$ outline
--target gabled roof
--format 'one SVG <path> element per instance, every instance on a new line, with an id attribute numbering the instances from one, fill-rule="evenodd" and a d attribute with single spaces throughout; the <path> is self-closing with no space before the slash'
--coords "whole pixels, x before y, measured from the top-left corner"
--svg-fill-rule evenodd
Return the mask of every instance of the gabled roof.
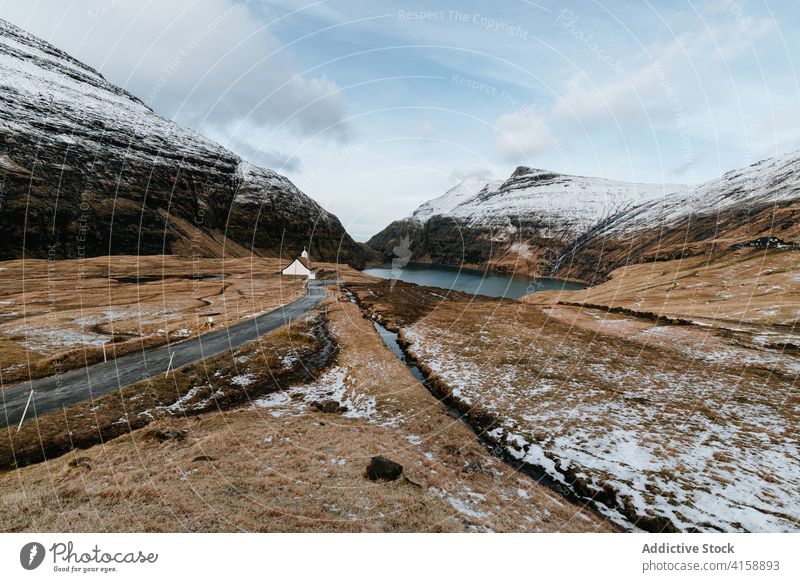
<path id="1" fill-rule="evenodd" d="M 310 270 L 312 269 L 311 264 L 308 258 L 298 257 L 280 270 L 283 271 L 290 267 L 290 266 L 296 262 L 301 263 L 305 267 Z"/>

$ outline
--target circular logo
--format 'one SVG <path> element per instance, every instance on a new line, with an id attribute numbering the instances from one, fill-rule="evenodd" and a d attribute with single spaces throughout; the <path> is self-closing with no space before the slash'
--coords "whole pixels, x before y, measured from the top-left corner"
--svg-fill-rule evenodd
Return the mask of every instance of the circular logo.
<path id="1" fill-rule="evenodd" d="M 33 570 L 40 566 L 45 557 L 45 549 L 43 545 L 37 542 L 30 542 L 23 546 L 20 552 L 20 562 L 23 568 L 27 570 Z"/>

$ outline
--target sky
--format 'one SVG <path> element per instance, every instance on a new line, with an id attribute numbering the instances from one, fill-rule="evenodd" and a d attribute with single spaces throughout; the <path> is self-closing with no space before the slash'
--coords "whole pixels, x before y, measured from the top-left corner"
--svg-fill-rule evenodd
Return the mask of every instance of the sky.
<path id="1" fill-rule="evenodd" d="M 487 1 L 239 0 L 0 0 L 0 16 L 65 50 L 142 99 L 158 113 L 224 144 L 248 161 L 281 172 L 340 219 L 353 237 L 362 241 L 468 177 L 507 178 L 520 164 L 565 173 L 641 182 L 700 183 L 772 155 L 800 149 L 800 2 L 793 0 L 626 1 Z"/>

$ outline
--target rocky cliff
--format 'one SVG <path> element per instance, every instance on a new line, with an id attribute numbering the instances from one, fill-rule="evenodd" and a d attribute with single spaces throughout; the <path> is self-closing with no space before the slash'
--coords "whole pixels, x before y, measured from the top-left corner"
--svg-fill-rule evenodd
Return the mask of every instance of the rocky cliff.
<path id="1" fill-rule="evenodd" d="M 410 217 L 393 223 L 369 241 L 369 245 L 389 258 L 402 237 L 409 236 L 413 261 L 438 264 L 488 266 L 541 275 L 548 273 L 577 240 L 598 224 L 637 204 L 669 195 L 684 188 L 680 186 L 629 183 L 581 176 L 573 176 L 520 166 L 506 181 L 487 181 L 471 180 L 458 185 L 441 197 L 424 204 Z"/>
<path id="2" fill-rule="evenodd" d="M 670 260 L 707 253 L 721 252 L 761 237 L 775 237 L 791 242 L 800 241 L 800 151 L 766 159 L 747 167 L 731 171 L 719 178 L 671 196 L 656 199 L 621 212 L 596 225 L 573 245 L 559 260 L 554 269 L 559 275 L 577 277 L 591 281 L 602 280 L 611 271 L 624 265 L 659 260 Z"/>
<path id="3" fill-rule="evenodd" d="M 411 217 L 393 223 L 367 243 L 388 258 L 405 235 L 411 247 L 412 261 L 512 269 L 523 274 L 572 278 L 593 282 L 603 281 L 611 271 L 628 263 L 667 260 L 725 249 L 730 245 L 772 235 L 791 242 L 800 239 L 800 151 L 766 160 L 696 187 L 627 183 L 520 168 L 504 183 L 472 184 L 473 194 L 464 196 L 448 193 L 421 206 Z M 464 184 L 453 190 L 464 191 Z"/>
<path id="4" fill-rule="evenodd" d="M 209 256 L 278 255 L 295 256 L 305 245 L 316 259 L 362 264 L 371 252 L 353 241 L 335 216 L 327 212 L 280 174 L 250 165 L 230 151 L 196 133 L 158 116 L 136 97 L 106 81 L 97 71 L 7 22 L 0 20 L 0 259 L 27 257 L 70 258 L 108 254 L 176 254 Z"/>

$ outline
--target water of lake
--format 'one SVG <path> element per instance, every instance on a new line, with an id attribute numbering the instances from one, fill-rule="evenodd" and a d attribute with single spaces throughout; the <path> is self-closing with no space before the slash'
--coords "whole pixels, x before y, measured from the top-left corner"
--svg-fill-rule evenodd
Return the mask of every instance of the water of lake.
<path id="1" fill-rule="evenodd" d="M 402 268 L 393 270 L 389 267 L 370 268 L 362 271 L 366 274 L 388 279 L 398 279 L 405 282 L 482 295 L 515 299 L 534 292 L 549 290 L 579 290 L 587 287 L 578 283 L 563 281 L 558 279 L 544 278 L 531 279 L 526 277 L 489 271 L 482 271 L 452 267 L 417 264 L 410 264 Z"/>

